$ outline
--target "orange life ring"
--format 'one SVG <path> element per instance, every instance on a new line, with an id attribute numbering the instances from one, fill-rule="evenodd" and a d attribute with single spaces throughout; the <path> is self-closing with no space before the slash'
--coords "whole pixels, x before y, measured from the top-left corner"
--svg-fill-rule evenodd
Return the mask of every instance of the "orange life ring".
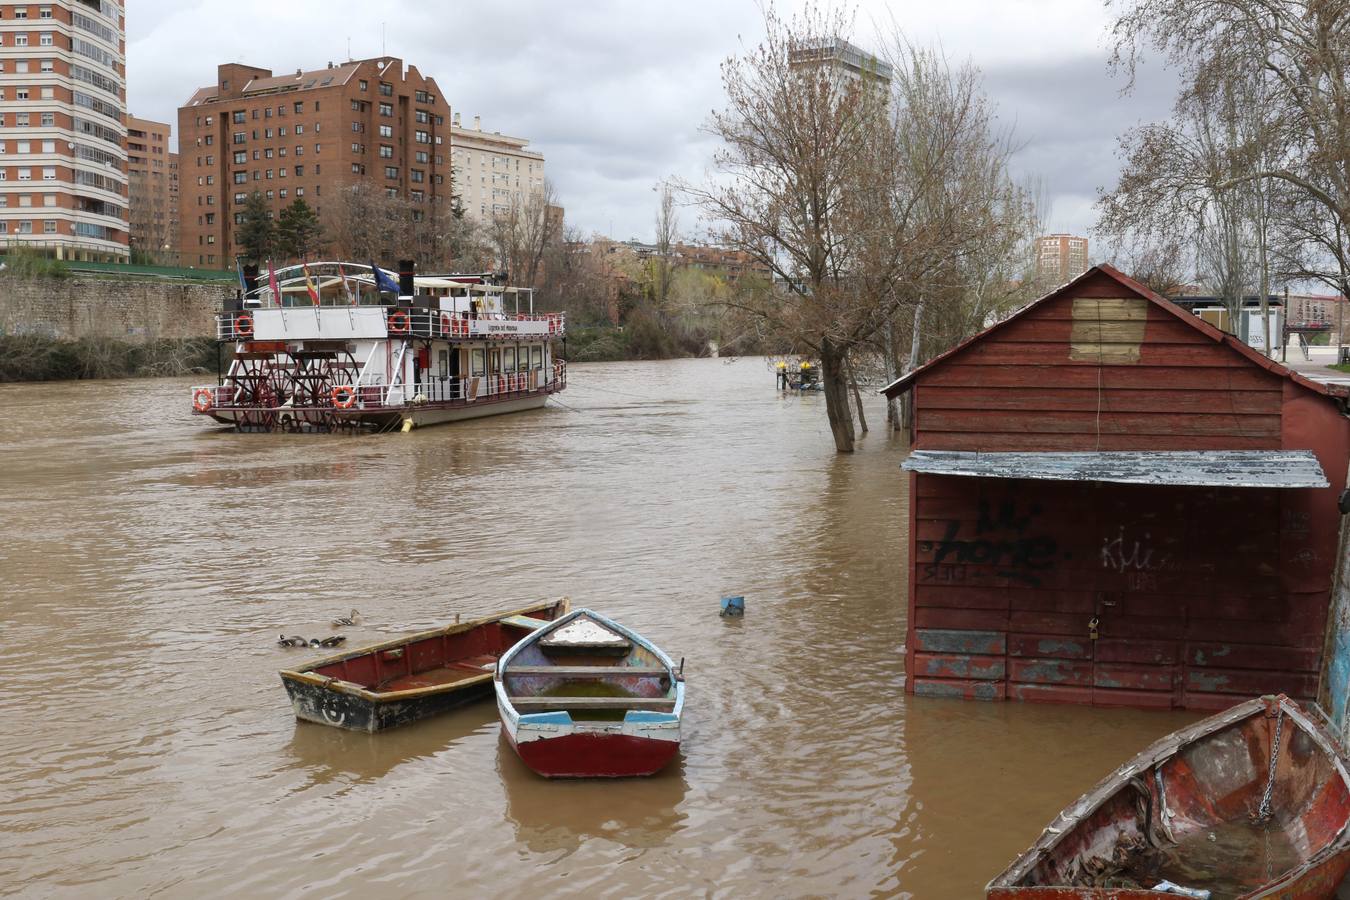
<path id="1" fill-rule="evenodd" d="M 245 313 L 236 318 L 234 324 L 236 334 L 243 337 L 248 337 L 253 335 L 253 321 L 251 315 Z"/>
<path id="2" fill-rule="evenodd" d="M 355 403 L 357 398 L 357 394 L 353 386 L 341 385 L 333 388 L 330 394 L 334 404 L 337 408 L 344 409 L 350 409 Z"/>
<path id="3" fill-rule="evenodd" d="M 200 413 L 204 413 L 213 406 L 214 398 L 214 391 L 209 388 L 198 388 L 193 395 L 193 408 Z"/>
<path id="4" fill-rule="evenodd" d="M 446 336 L 452 332 L 453 324 L 452 320 L 448 313 L 442 311 L 439 321 L 439 328 L 441 336 Z"/>
<path id="5" fill-rule="evenodd" d="M 410 325 L 410 317 L 404 310 L 396 310 L 388 314 L 387 323 L 388 331 L 392 334 L 402 334 L 407 333 Z"/>

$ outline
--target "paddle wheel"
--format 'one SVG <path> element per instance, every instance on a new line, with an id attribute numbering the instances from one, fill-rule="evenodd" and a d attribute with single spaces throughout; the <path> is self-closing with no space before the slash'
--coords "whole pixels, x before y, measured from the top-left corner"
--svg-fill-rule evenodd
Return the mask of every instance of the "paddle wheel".
<path id="1" fill-rule="evenodd" d="M 289 380 L 285 388 L 287 409 L 279 410 L 278 426 L 289 432 L 327 432 L 355 426 L 351 421 L 334 413 L 339 402 L 350 402 L 337 395 L 337 388 L 354 385 L 360 370 L 347 342 L 307 342 L 304 350 L 291 350 L 286 353 L 290 361 L 285 371 Z"/>

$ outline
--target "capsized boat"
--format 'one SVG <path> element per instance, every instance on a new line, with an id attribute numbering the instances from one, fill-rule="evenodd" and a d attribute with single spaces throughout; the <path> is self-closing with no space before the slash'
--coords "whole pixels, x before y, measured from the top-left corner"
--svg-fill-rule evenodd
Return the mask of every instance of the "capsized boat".
<path id="1" fill-rule="evenodd" d="M 494 682 L 504 735 L 526 765 L 545 777 L 618 777 L 652 775 L 662 768 L 679 750 L 685 691 L 683 676 L 664 652 L 635 632 L 591 610 L 580 608 L 525 637 L 500 658 Z"/>
<path id="2" fill-rule="evenodd" d="M 986 887 L 987 900 L 1030 900 L 1034 898 L 1122 900 L 1188 897 L 1311 900 L 1331 899 L 1350 867 L 1350 778 L 1332 736 L 1297 704 L 1283 695 L 1251 699 L 1157 741 L 1058 815 L 1033 846 Z"/>
<path id="3" fill-rule="evenodd" d="M 298 719 L 359 731 L 374 732 L 423 719 L 492 694 L 493 672 L 499 657 L 526 635 L 567 614 L 570 604 L 563 598 L 347 651 L 279 672 Z"/>

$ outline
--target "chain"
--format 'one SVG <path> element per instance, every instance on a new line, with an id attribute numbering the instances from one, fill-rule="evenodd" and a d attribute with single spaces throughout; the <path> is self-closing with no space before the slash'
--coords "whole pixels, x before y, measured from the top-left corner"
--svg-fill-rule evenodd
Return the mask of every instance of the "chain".
<path id="1" fill-rule="evenodd" d="M 1271 802 L 1275 782 L 1277 761 L 1281 743 L 1283 719 L 1283 708 L 1279 707 L 1277 723 L 1269 765 L 1268 782 L 1258 809 L 1256 820 L 1259 824 L 1269 820 L 1271 816 Z"/>

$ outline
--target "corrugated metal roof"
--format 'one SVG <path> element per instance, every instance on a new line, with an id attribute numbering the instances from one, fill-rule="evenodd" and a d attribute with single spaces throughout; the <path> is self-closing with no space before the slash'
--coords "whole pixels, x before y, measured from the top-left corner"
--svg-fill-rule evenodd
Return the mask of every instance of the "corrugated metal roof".
<path id="1" fill-rule="evenodd" d="M 902 465 L 903 470 L 933 474 L 995 478 L 1109 482 L 1133 484 L 1277 488 L 1324 488 L 1330 485 L 1312 450 L 1230 451 L 1158 451 L 1060 452 L 990 452 L 915 450 Z"/>

